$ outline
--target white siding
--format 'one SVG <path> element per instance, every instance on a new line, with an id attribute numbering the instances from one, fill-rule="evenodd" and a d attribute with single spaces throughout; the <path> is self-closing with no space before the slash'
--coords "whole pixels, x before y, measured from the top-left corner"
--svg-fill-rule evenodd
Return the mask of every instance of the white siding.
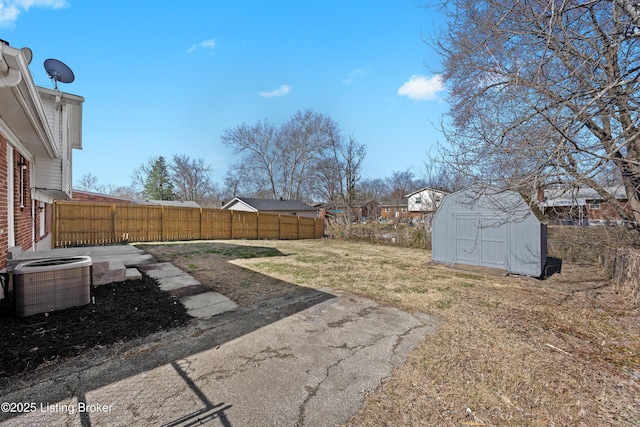
<path id="1" fill-rule="evenodd" d="M 435 211 L 446 194 L 437 190 L 426 189 L 418 193 L 412 195 L 408 199 L 408 210 L 411 212 L 415 212 L 419 211 L 426 212 Z"/>
<path id="2" fill-rule="evenodd" d="M 58 152 L 62 153 L 62 141 L 60 133 L 61 129 L 60 122 L 61 118 L 59 113 L 61 111 L 56 111 L 55 98 L 54 96 L 41 94 L 41 97 L 48 123 L 52 132 L 56 145 Z"/>
<path id="3" fill-rule="evenodd" d="M 62 177 L 62 159 L 58 159 L 36 158 L 34 162 L 35 180 L 35 184 L 36 188 L 44 189 L 59 190 L 63 190 Z"/>
<path id="4" fill-rule="evenodd" d="M 52 132 L 60 157 L 55 159 L 43 158 L 37 158 L 35 162 L 35 188 L 64 191 L 70 198 L 72 189 L 72 148 L 82 148 L 81 128 L 82 114 L 82 104 L 83 98 L 72 95 L 40 89 L 40 94 L 47 120 Z"/>
<path id="5" fill-rule="evenodd" d="M 251 207 L 246 205 L 246 204 L 240 202 L 236 202 L 236 203 L 229 207 L 228 206 L 228 210 L 240 211 L 251 212 L 256 212 L 256 210 Z"/>

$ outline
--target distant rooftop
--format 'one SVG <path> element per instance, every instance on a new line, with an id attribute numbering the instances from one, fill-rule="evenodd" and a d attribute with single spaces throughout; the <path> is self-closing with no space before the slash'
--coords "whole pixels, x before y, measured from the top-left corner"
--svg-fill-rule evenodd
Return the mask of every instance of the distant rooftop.
<path id="1" fill-rule="evenodd" d="M 316 211 L 319 209 L 297 200 L 288 200 L 266 199 L 242 197 L 237 197 L 225 204 L 221 209 L 225 209 L 240 201 L 249 206 L 259 211 Z"/>

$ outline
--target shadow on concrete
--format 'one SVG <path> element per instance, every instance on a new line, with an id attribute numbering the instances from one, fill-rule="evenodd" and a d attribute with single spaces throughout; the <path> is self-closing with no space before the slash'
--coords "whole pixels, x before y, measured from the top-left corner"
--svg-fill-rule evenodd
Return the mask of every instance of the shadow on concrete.
<path id="1" fill-rule="evenodd" d="M 223 403 L 213 404 L 206 395 L 192 380 L 176 361 L 170 363 L 174 369 L 202 403 L 204 407 L 199 410 L 181 417 L 162 426 L 165 427 L 182 427 L 196 425 L 200 425 L 218 419 L 223 427 L 231 427 L 232 425 L 226 416 L 225 411 L 231 408 L 231 405 L 224 405 Z"/>
<path id="2" fill-rule="evenodd" d="M 195 385 L 178 362 L 195 354 L 211 349 L 294 314 L 335 297 L 331 294 L 281 281 L 283 285 L 291 286 L 291 290 L 283 295 L 215 316 L 207 320 L 199 320 L 197 324 L 158 333 L 128 342 L 115 347 L 92 351 L 87 354 L 42 369 L 23 376 L 0 391 L 4 402 L 21 402 L 52 403 L 76 397 L 79 402 L 87 403 L 85 396 L 91 391 L 159 367 L 169 363 L 202 403 L 202 409 L 164 425 L 171 426 L 182 426 L 197 425 L 204 421 L 217 419 L 224 427 L 231 425 L 224 412 L 232 406 L 212 402 Z M 90 414 L 80 413 L 80 421 L 83 426 L 91 426 Z M 22 414 L 0 412 L 0 422 Z M 235 268 L 243 270 L 254 276 L 260 273 L 231 264 Z M 274 248 L 261 248 L 272 252 Z M 267 277 L 272 281 L 277 279 Z"/>

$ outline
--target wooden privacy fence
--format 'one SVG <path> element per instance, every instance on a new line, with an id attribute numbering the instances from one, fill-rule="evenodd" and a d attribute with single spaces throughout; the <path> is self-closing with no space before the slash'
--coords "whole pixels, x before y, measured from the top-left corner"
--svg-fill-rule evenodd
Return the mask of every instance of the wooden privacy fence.
<path id="1" fill-rule="evenodd" d="M 321 238 L 324 233 L 324 219 L 273 214 L 235 211 L 214 209 L 148 205 L 64 202 L 53 202 L 52 247 L 102 245 L 131 242 L 232 239 L 309 239 Z"/>

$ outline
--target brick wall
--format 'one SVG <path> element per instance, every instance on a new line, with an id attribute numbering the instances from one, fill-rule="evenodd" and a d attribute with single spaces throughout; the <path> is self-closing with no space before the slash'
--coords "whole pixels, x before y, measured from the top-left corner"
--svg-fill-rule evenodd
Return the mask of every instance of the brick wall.
<path id="1" fill-rule="evenodd" d="M 614 207 L 610 203 L 602 201 L 599 209 L 591 209 L 591 202 L 587 203 L 586 210 L 586 214 L 589 219 L 598 220 L 608 220 L 610 219 L 617 220 L 622 219 Z M 631 210 L 629 205 L 627 201 L 621 201 L 623 208 L 631 215 Z"/>
<path id="2" fill-rule="evenodd" d="M 32 203 L 31 196 L 29 172 L 29 162 L 15 148 L 14 153 L 14 214 L 15 240 L 16 246 L 20 246 L 24 252 L 32 247 L 33 228 L 33 224 L 31 208 Z M 26 165 L 26 168 L 22 168 L 19 163 Z"/>
<path id="3" fill-rule="evenodd" d="M 6 268 L 6 263 L 8 248 L 8 224 L 7 185 L 8 181 L 7 176 L 7 145 L 5 137 L 0 134 L 0 271 Z"/>

